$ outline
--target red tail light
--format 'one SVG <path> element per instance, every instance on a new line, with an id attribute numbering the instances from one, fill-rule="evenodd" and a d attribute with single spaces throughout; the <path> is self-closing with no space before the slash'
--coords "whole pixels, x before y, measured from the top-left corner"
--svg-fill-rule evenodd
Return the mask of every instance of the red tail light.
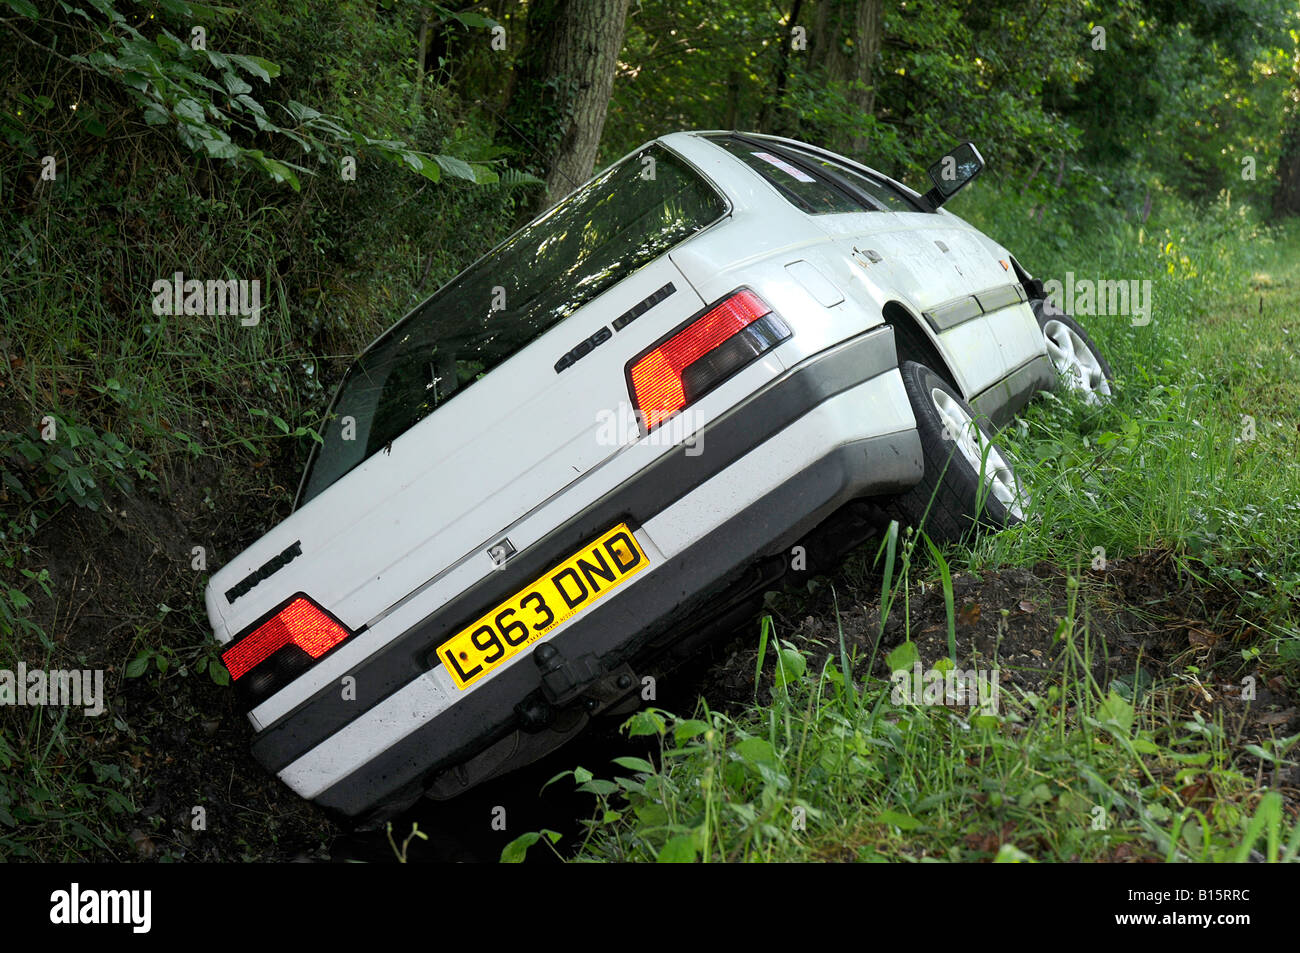
<path id="1" fill-rule="evenodd" d="M 746 288 L 733 293 L 629 363 L 627 373 L 632 396 L 648 432 L 762 354 L 790 336 L 790 331 L 758 295 Z"/>
<path id="2" fill-rule="evenodd" d="M 237 681 L 287 646 L 296 646 L 312 659 L 318 659 L 352 634 L 349 630 L 304 595 L 297 595 L 271 616 L 236 641 L 222 653 L 222 658 L 233 680 Z"/>

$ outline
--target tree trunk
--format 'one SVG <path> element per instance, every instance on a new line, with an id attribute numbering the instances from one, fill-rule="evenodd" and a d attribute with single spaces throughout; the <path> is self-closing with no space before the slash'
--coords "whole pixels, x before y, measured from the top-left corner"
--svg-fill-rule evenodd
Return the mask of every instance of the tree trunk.
<path id="1" fill-rule="evenodd" d="M 727 81 L 726 114 L 722 128 L 730 130 L 736 130 L 737 126 L 740 94 L 741 90 L 741 80 L 739 72 L 733 69 L 728 72 Z"/>
<path id="2" fill-rule="evenodd" d="M 807 27 L 799 20 L 804 0 L 794 0 L 778 49 L 774 80 L 774 94 L 764 99 L 758 126 L 760 131 L 773 134 L 783 134 L 793 131 L 781 111 L 781 101 L 785 96 L 790 70 L 790 56 L 794 39 L 791 31 L 797 27 Z M 799 55 L 807 55 L 801 51 Z"/>
<path id="3" fill-rule="evenodd" d="M 874 113 L 874 65 L 880 51 L 883 28 L 883 14 L 884 0 L 819 0 L 813 33 L 811 68 L 822 71 L 826 83 L 841 86 L 849 104 L 865 118 Z M 844 137 L 836 146 L 849 153 L 864 153 L 870 145 L 863 135 L 853 134 Z"/>
<path id="4" fill-rule="evenodd" d="M 1278 184 L 1273 196 L 1273 213 L 1278 216 L 1300 215 L 1300 110 L 1296 110 L 1290 115 L 1283 128 L 1282 147 L 1278 169 Z"/>
<path id="5" fill-rule="evenodd" d="M 546 195 L 542 207 L 550 207 L 592 175 L 611 93 L 618 54 L 622 47 L 629 0 L 535 0 L 529 6 L 526 43 L 507 111 L 514 130 L 545 165 Z"/>

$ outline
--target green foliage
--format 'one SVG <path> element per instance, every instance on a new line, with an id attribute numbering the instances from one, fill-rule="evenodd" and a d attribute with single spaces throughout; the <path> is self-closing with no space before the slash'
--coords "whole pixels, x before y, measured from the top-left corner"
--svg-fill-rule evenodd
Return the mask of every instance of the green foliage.
<path id="1" fill-rule="evenodd" d="M 312 172 L 300 162 L 308 156 L 327 171 L 338 171 L 345 159 L 370 154 L 408 168 L 435 183 L 445 173 L 472 182 L 496 182 L 497 174 L 485 165 L 475 166 L 453 156 L 423 154 L 396 139 L 372 137 L 294 99 L 268 99 L 264 93 L 282 73 L 279 64 L 252 53 L 221 52 L 208 44 L 206 27 L 194 24 L 185 40 L 170 31 L 169 24 L 183 31 L 204 13 L 225 20 L 232 13 L 218 8 L 194 8 L 179 0 L 148 16 L 158 35 L 151 39 L 109 0 L 91 4 L 98 16 L 61 1 L 58 5 L 69 23 L 58 32 L 64 48 L 87 50 L 62 57 L 104 81 L 68 105 L 80 121 L 82 131 L 103 139 L 116 131 L 122 100 L 133 102 L 145 126 L 170 129 L 187 149 L 208 158 L 254 169 L 299 191 L 299 174 Z M 36 123 L 56 102 L 50 95 L 26 91 L 17 98 L 18 110 L 0 117 L 0 127 L 10 142 L 32 158 L 41 155 Z M 29 44 L 44 49 L 40 41 L 18 33 Z M 253 145 L 263 140 L 279 157 Z M 26 15 L 39 26 L 42 19 L 33 12 Z"/>
<path id="2" fill-rule="evenodd" d="M 1165 185 L 1204 200 L 1226 190 L 1267 203 L 1277 167 L 1285 107 L 1300 86 L 1296 69 L 1300 14 L 1286 0 L 1126 0 L 1104 3 L 1087 0 L 885 4 L 882 44 L 873 74 L 874 112 L 866 116 L 853 106 L 848 83 L 827 77 L 822 57 L 814 54 L 822 2 L 771 4 L 744 2 L 704 5 L 695 0 L 651 0 L 629 19 L 627 43 L 606 128 L 603 154 L 611 159 L 665 129 L 726 127 L 789 134 L 832 147 L 860 138 L 869 143 L 860 160 L 922 189 L 916 173 L 959 139 L 975 139 L 989 160 L 991 177 L 1016 176 L 1044 203 L 1083 194 L 1085 205 L 1114 196 L 1125 209 L 1140 209 L 1152 192 Z M 802 27 L 811 46 L 795 49 L 791 30 Z M 1255 178 L 1243 177 L 1247 157 L 1254 163 Z"/>
<path id="3" fill-rule="evenodd" d="M 6 503 L 0 523 L 0 566 L 41 588 L 49 596 L 48 570 L 34 571 L 20 565 L 30 550 L 30 540 L 53 515 L 67 505 L 95 511 L 101 507 L 106 489 L 133 492 L 136 480 L 154 480 L 147 457 L 130 447 L 118 435 L 76 422 L 57 412 L 43 416 L 38 433 L 0 431 L 0 500 Z M 44 632 L 26 617 L 31 600 L 19 587 L 0 583 L 0 635 L 11 635 L 20 630 L 34 634 L 49 643 Z"/>
<path id="4" fill-rule="evenodd" d="M 502 850 L 500 858 L 502 863 L 522 863 L 525 859 L 529 848 L 541 841 L 544 836 L 549 844 L 553 845 L 559 842 L 562 835 L 554 831 L 544 829 L 539 832 L 527 832 L 509 842 Z"/>
<path id="5" fill-rule="evenodd" d="M 148 478 L 147 459 L 129 447 L 114 434 L 59 419 L 55 414 L 42 418 L 57 435 L 49 440 L 18 433 L 0 432 L 0 458 L 9 464 L 0 473 L 0 480 L 22 503 L 58 506 L 67 503 L 95 510 L 102 501 L 102 483 L 129 492 L 133 490 L 132 476 Z"/>
<path id="6" fill-rule="evenodd" d="M 412 0 L 391 3 L 255 1 L 233 8 L 105 0 L 78 5 L 0 0 L 0 222 L 6 265 L 0 272 L 0 648 L 12 659 L 107 669 L 123 697 L 153 697 L 149 718 L 170 725 L 212 717 L 208 693 L 229 680 L 207 633 L 201 596 L 208 574 L 190 565 L 189 547 L 172 549 L 175 525 L 184 524 L 217 562 L 257 523 L 282 516 L 338 375 L 359 349 L 442 282 L 504 237 L 531 177 L 506 167 L 489 121 L 453 85 L 450 64 L 433 59 L 417 83 L 411 22 L 429 8 Z M 111 718 L 62 720 L 7 707 L 0 711 L 0 739 L 15 754 L 0 786 L 0 856 L 47 859 L 123 858 L 153 849 L 132 808 L 148 727 Z M 154 315 L 150 286 L 180 270 L 191 277 L 258 279 L 264 292 L 261 322 L 254 328 L 220 316 Z M 146 554 L 140 567 L 118 570 L 118 552 L 77 553 L 62 541 L 96 537 Z M 138 587 L 89 584 L 67 599 L 82 560 L 116 578 L 138 572 Z M 453 31 L 463 53 L 488 26 L 468 13 L 433 31 L 432 44 Z M 128 780 L 101 785 L 84 752 Z M 162 516 L 161 548 L 148 556 L 149 521 Z M 168 835 L 163 854 L 179 858 L 187 849 Z M 342 175 L 343 157 L 356 157 L 355 179 Z M 192 44 L 194 25 L 207 30 L 202 50 Z M 53 440 L 41 437 L 46 417 L 54 422 Z"/>
<path id="7" fill-rule="evenodd" d="M 7 729 L 0 729 L 0 856 L 14 860 L 74 860 L 95 854 L 111 854 L 118 826 L 129 822 L 137 809 L 133 799 L 138 783 L 134 773 L 70 745 L 64 730 L 69 714 L 65 711 L 47 721 L 38 709 L 27 712 L 23 732 L 27 744 L 16 750 Z M 43 831 L 43 838 L 31 837 L 34 830 Z"/>
<path id="8" fill-rule="evenodd" d="M 148 638 L 151 630 L 165 631 L 172 608 L 161 602 L 157 607 L 157 615 L 148 623 L 139 627 L 136 641 L 145 643 L 123 668 L 123 676 L 128 679 L 143 678 L 152 672 L 158 691 L 166 692 L 160 681 L 169 675 L 179 678 L 186 678 L 191 674 L 206 675 L 214 685 L 223 686 L 230 684 L 229 672 L 221 661 L 218 647 L 215 642 L 205 640 L 180 648 L 174 647 L 169 641 L 158 645 Z"/>

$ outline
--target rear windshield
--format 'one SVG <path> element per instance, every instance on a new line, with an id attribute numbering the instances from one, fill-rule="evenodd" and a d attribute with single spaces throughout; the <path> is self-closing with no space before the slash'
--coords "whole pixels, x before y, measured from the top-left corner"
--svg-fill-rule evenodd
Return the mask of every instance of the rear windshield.
<path id="1" fill-rule="evenodd" d="M 727 210 L 724 200 L 698 173 L 664 148 L 653 144 L 597 177 L 439 290 L 375 342 L 347 372 L 308 465 L 300 506 L 589 301 L 720 217 Z"/>

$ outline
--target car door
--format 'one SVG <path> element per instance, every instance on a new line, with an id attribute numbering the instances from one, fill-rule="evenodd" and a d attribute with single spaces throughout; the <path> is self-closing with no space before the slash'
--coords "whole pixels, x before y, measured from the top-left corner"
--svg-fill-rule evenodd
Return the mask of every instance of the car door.
<path id="1" fill-rule="evenodd" d="M 996 282 L 997 261 L 983 262 L 987 254 L 966 228 L 945 215 L 921 211 L 913 198 L 865 171 L 812 152 L 786 147 L 780 155 L 797 162 L 807 174 L 824 177 L 829 188 L 848 186 L 856 196 L 856 208 L 816 216 L 817 223 L 839 247 L 851 279 L 848 287 L 866 305 L 878 309 L 896 299 L 924 318 L 928 335 L 935 339 L 958 379 L 957 384 L 969 398 L 998 381 L 1008 373 L 1007 356 L 973 295 Z"/>
<path id="2" fill-rule="evenodd" d="M 948 296 L 941 301 L 929 300 L 925 307 L 926 320 L 937 332 L 946 354 L 971 354 L 987 370 L 974 381 L 968 398 L 1006 376 L 1024 361 L 1024 297 L 1009 264 L 991 253 L 975 229 L 950 213 L 907 212 L 897 215 L 898 225 L 910 234 L 919 254 L 926 257 L 932 268 L 936 288 L 945 287 Z"/>

